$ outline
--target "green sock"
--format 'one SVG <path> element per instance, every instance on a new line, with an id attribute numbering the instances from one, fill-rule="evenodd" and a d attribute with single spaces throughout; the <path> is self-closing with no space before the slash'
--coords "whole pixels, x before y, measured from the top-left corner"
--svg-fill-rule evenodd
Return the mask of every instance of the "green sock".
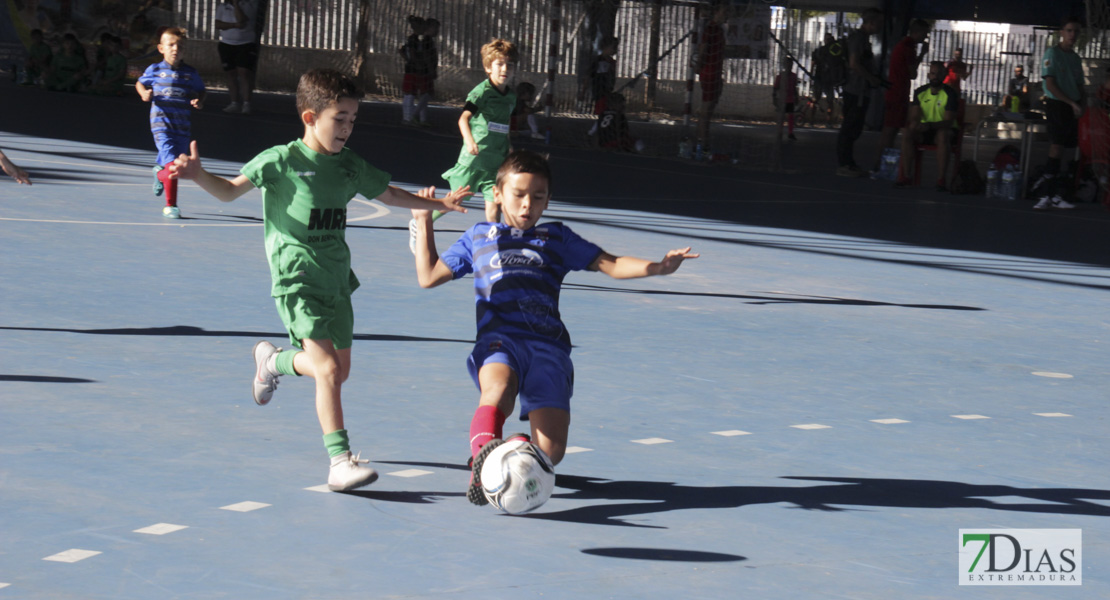
<path id="1" fill-rule="evenodd" d="M 294 358 L 301 350 L 289 350 L 275 354 L 275 367 L 279 374 L 299 376 L 302 374 L 297 373 L 294 368 Z"/>
<path id="2" fill-rule="evenodd" d="M 349 451 L 349 443 L 348 432 L 344 429 L 340 429 L 323 435 L 323 441 L 329 453 L 329 457 L 333 457 Z"/>

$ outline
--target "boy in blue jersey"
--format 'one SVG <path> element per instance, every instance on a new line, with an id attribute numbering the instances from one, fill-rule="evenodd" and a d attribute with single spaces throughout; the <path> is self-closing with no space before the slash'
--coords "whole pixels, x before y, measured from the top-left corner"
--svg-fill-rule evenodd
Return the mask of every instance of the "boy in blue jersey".
<path id="1" fill-rule="evenodd" d="M 433 238 L 433 220 L 430 211 L 413 209 L 416 226 L 416 268 L 420 287 L 431 288 L 473 272 L 477 313 L 477 341 L 468 360 L 469 373 L 480 391 L 480 402 L 469 427 L 472 476 L 467 495 L 473 504 L 487 504 L 477 476 L 486 455 L 499 444 L 505 419 L 512 414 L 518 393 L 521 401 L 521 420 L 530 420 L 531 438 L 555 465 L 561 461 L 566 450 L 573 382 L 570 338 L 560 316 L 558 301 L 562 280 L 570 270 L 599 271 L 617 279 L 673 274 L 685 259 L 699 257 L 689 247 L 668 252 L 660 262 L 610 254 L 575 234 L 568 226 L 558 222 L 536 225 L 550 199 L 551 172 L 546 158 L 532 151 L 512 151 L 497 172 L 492 194 L 504 217 L 501 223 L 484 222 L 474 225 L 440 257 Z"/>
<path id="2" fill-rule="evenodd" d="M 241 168 L 241 174 L 229 180 L 205 171 L 193 141 L 188 155 L 179 156 L 171 169 L 171 177 L 195 180 L 200 187 L 223 202 L 231 202 L 256 187 L 261 189 L 265 246 L 271 273 L 271 294 L 294 349 L 283 351 L 264 339 L 254 346 L 255 371 L 251 392 L 257 405 L 269 404 L 281 375 L 312 377 L 315 381 L 316 412 L 330 460 L 328 487 L 337 492 L 365 486 L 377 479 L 377 471 L 362 464 L 370 462 L 351 452 L 341 401 L 341 387 L 350 374 L 354 318 L 350 294 L 361 285 L 351 268 L 351 252 L 345 240 L 348 204 L 357 193 L 393 206 L 467 212 L 459 204 L 470 193 L 464 188 L 435 201 L 433 187 L 417 196 L 390 185 L 390 175 L 372 166 L 345 145 L 352 133 L 363 92 L 350 77 L 332 69 L 313 69 L 301 76 L 296 93 L 297 110 L 305 130 L 302 139 L 266 149 Z"/>
<path id="3" fill-rule="evenodd" d="M 156 196 L 165 193 L 166 205 L 163 210 L 163 217 L 176 219 L 181 217 L 177 202 L 177 180 L 169 177 L 168 167 L 179 155 L 188 154 L 191 137 L 190 126 L 190 108 L 201 109 L 207 92 L 198 71 L 181 61 L 186 37 L 184 29 L 174 27 L 163 31 L 157 48 L 165 60 L 149 66 L 137 81 L 135 87 L 143 102 L 151 102 L 150 125 L 158 151 L 157 164 L 154 169 L 155 177 L 154 192 Z"/>

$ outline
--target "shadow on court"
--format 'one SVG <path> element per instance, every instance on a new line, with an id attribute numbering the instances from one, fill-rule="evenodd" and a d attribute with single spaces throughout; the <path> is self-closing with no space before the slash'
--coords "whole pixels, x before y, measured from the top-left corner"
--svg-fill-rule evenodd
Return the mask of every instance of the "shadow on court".
<path id="1" fill-rule="evenodd" d="M 200 337 L 235 337 L 258 338 L 285 338 L 289 335 L 284 332 L 237 331 L 221 330 L 209 331 L 199 327 L 178 325 L 166 327 L 86 329 L 31 327 L 0 327 L 0 330 L 32 332 L 88 334 L 95 335 L 175 337 L 179 336 Z M 475 340 L 405 336 L 382 334 L 363 334 L 355 333 L 354 339 L 360 341 L 421 342 L 442 342 L 468 344 L 473 344 Z"/>

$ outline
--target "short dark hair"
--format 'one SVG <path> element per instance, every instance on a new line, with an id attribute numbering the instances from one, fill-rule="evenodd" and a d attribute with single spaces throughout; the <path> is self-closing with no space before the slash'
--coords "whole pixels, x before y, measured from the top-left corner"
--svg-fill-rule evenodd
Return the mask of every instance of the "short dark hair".
<path id="1" fill-rule="evenodd" d="M 1073 23 L 1078 25 L 1082 28 L 1084 25 L 1083 19 L 1076 15 L 1069 15 L 1061 21 L 1061 27 L 1059 28 L 1063 29 L 1068 25 Z"/>
<path id="2" fill-rule="evenodd" d="M 928 21 L 919 18 L 913 20 L 910 24 L 909 29 L 911 33 L 927 33 L 931 30 L 931 26 Z"/>
<path id="3" fill-rule="evenodd" d="M 310 110 L 318 114 L 333 104 L 344 98 L 350 98 L 357 101 L 363 99 L 364 93 L 351 77 L 334 69 L 318 68 L 304 73 L 298 82 L 296 94 L 296 101 L 298 114 Z"/>
<path id="4" fill-rule="evenodd" d="M 549 161 L 547 156 L 530 150 L 514 150 L 508 155 L 499 168 L 496 175 L 495 186 L 500 189 L 506 177 L 512 174 L 525 173 L 542 176 L 548 182 L 549 188 L 552 184 L 552 179 Z"/>
<path id="5" fill-rule="evenodd" d="M 944 62 L 939 60 L 934 60 L 929 62 L 929 66 L 931 67 L 935 66 L 942 70 L 942 71 L 946 68 Z"/>

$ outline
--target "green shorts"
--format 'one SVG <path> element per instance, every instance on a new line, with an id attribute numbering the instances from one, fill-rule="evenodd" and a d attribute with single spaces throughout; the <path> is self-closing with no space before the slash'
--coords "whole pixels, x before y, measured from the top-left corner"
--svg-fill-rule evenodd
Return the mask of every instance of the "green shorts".
<path id="1" fill-rule="evenodd" d="M 294 293 L 274 298 L 279 315 L 289 334 L 290 341 L 295 348 L 303 349 L 302 340 L 307 339 L 322 340 L 327 339 L 332 341 L 336 350 L 351 348 L 353 341 L 353 311 L 350 296 L 320 296 Z"/>
<path id="2" fill-rule="evenodd" d="M 470 193 L 481 194 L 486 202 L 494 202 L 493 191 L 496 178 L 496 170 L 491 172 L 460 165 L 457 165 L 442 175 L 453 191 L 464 186 L 470 186 Z"/>

